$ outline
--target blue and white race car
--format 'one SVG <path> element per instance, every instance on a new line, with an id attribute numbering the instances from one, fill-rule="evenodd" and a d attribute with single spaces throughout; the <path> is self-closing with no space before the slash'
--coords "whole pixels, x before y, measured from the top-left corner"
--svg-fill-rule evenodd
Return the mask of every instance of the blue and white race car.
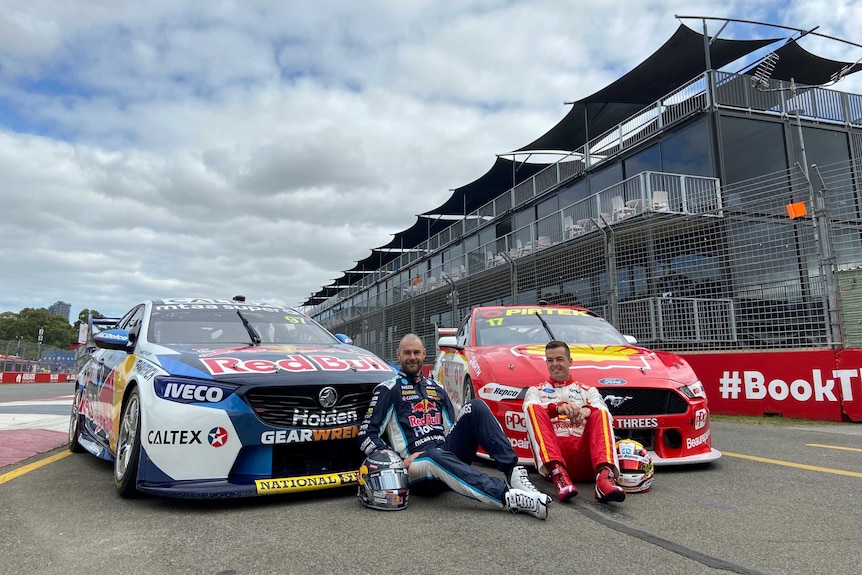
<path id="1" fill-rule="evenodd" d="M 116 327 L 92 335 L 90 356 L 77 375 L 69 433 L 71 452 L 85 451 L 114 462 L 114 482 L 120 496 L 133 496 L 141 492 L 176 497 L 225 497 L 259 495 L 333 488 L 355 484 L 363 455 L 354 442 L 360 421 L 367 410 L 375 385 L 392 376 L 392 368 L 380 358 L 337 337 L 300 312 L 290 308 L 246 302 L 238 297 L 233 300 L 171 299 L 142 302 L 117 321 Z"/>

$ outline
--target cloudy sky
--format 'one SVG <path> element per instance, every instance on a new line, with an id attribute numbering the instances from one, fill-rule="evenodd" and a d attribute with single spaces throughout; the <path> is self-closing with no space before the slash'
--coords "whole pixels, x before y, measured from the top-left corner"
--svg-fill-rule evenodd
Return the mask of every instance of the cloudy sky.
<path id="1" fill-rule="evenodd" d="M 83 307 L 118 316 L 140 300 L 155 297 L 225 297 L 243 293 L 252 300 L 297 305 L 416 221 L 416 215 L 442 204 L 454 189 L 484 174 L 498 155 L 532 142 L 565 116 L 567 102 L 592 94 L 638 64 L 671 35 L 679 23 L 674 14 L 739 18 L 803 27 L 861 43 L 862 6 L 852 0 L 463 0 L 147 0 L 0 0 L 0 312 L 45 307 L 59 300 L 71 303 L 73 321 Z M 862 56 L 862 49 L 826 44 L 817 54 L 854 61 Z M 721 37 L 768 34 L 765 28 L 728 28 Z M 700 31 L 700 21 L 684 21 Z"/>

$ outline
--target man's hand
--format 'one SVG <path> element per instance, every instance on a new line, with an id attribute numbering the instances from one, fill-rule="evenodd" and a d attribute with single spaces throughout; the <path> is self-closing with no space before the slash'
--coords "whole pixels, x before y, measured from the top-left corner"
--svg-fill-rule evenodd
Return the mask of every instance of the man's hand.
<path id="1" fill-rule="evenodd" d="M 586 407 L 579 407 L 575 405 L 566 403 L 567 404 L 558 404 L 557 409 L 558 415 L 563 416 L 571 421 L 576 425 L 580 424 L 588 418 L 590 417 L 590 410 Z"/>
<path id="2" fill-rule="evenodd" d="M 405 469 L 409 469 L 409 465 L 418 457 L 422 455 L 423 452 L 418 452 L 412 454 L 405 459 L 403 461 L 403 465 Z"/>

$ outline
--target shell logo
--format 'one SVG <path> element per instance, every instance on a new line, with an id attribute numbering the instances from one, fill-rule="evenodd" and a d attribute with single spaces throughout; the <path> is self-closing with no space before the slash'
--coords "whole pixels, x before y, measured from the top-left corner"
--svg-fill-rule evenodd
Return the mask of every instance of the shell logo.
<path id="1" fill-rule="evenodd" d="M 638 350 L 626 346 L 614 345 L 603 346 L 581 345 L 570 345 L 571 356 L 573 363 L 584 362 L 596 363 L 622 360 L 631 361 L 630 356 L 638 354 Z M 545 357 L 545 349 L 544 345 L 532 345 L 521 348 L 521 350 L 525 355 Z"/>

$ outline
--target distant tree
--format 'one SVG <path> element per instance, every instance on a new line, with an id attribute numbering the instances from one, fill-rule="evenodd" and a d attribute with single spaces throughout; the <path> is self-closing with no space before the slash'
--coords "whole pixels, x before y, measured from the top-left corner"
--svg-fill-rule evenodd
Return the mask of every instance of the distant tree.
<path id="1" fill-rule="evenodd" d="M 11 340 L 20 337 L 26 342 L 38 343 L 39 329 L 43 329 L 42 346 L 52 346 L 67 350 L 74 337 L 75 331 L 65 318 L 58 316 L 52 316 L 47 308 L 24 308 L 19 313 L 5 312 L 0 315 L 0 339 Z"/>
<path id="2" fill-rule="evenodd" d="M 9 340 L 14 339 L 18 334 L 14 333 L 14 323 L 17 318 L 17 314 L 8 311 L 0 313 L 0 339 Z"/>
<path id="3" fill-rule="evenodd" d="M 77 321 L 74 324 L 74 332 L 77 334 L 81 324 L 87 324 L 90 313 L 94 319 L 104 318 L 105 316 L 96 310 L 92 310 L 85 308 L 79 313 Z"/>

